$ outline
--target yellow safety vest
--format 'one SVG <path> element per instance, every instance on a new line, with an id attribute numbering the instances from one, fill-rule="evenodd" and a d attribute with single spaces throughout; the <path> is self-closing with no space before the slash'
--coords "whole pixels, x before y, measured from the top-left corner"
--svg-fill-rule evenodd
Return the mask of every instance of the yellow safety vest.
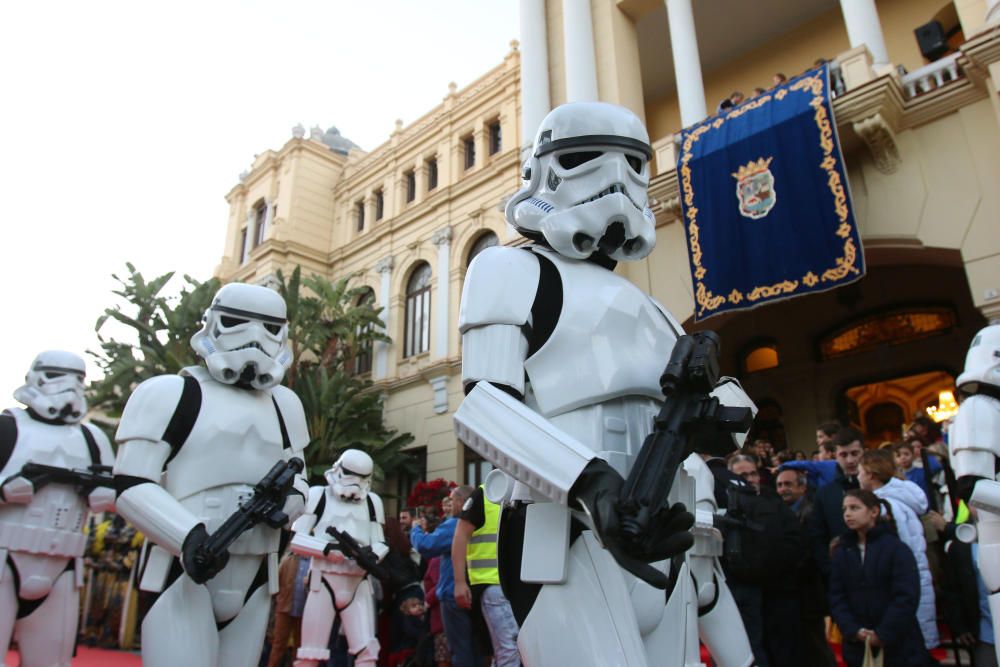
<path id="1" fill-rule="evenodd" d="M 490 502 L 483 493 L 485 522 L 472 535 L 467 546 L 466 558 L 470 584 L 499 584 L 497 540 L 500 512 L 500 505 Z"/>

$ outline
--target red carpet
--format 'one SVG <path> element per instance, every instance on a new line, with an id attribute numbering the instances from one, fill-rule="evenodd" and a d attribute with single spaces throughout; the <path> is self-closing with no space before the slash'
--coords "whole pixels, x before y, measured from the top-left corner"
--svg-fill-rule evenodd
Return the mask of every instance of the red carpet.
<path id="1" fill-rule="evenodd" d="M 72 661 L 73 667 L 141 667 L 141 658 L 138 654 L 94 648 L 79 647 L 77 656 Z M 12 667 L 19 667 L 20 660 L 15 651 L 11 651 L 6 658 L 7 666 Z"/>

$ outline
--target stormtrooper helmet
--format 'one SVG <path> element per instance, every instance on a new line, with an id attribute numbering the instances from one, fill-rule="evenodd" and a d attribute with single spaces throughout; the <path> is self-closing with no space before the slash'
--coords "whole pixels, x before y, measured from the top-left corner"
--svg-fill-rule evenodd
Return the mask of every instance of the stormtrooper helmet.
<path id="1" fill-rule="evenodd" d="M 25 384 L 14 392 L 14 398 L 27 406 L 44 419 L 59 421 L 65 423 L 75 423 L 80 421 L 88 410 L 84 394 L 85 365 L 83 359 L 73 353 L 57 350 L 48 350 L 37 355 L 25 377 Z"/>
<path id="2" fill-rule="evenodd" d="M 374 466 L 373 461 L 369 455 L 362 451 L 354 449 L 349 449 L 344 451 L 334 464 L 332 468 L 325 473 L 326 480 L 335 493 L 343 500 L 358 501 L 366 498 L 371 486 L 371 482 Z"/>
<path id="3" fill-rule="evenodd" d="M 956 383 L 960 393 L 967 395 L 978 393 L 980 383 L 1000 387 L 1000 325 L 990 325 L 979 331 L 974 338 L 967 353 L 963 374 L 959 376 Z"/>
<path id="4" fill-rule="evenodd" d="M 576 102 L 562 105 L 551 111 L 542 122 L 535 140 L 532 156 L 525 162 L 522 187 L 508 202 L 505 213 L 507 220 L 524 236 L 547 244 L 559 254 L 572 258 L 605 257 L 615 261 L 639 260 L 649 254 L 655 243 L 655 217 L 648 206 L 649 162 L 652 153 L 647 131 L 636 115 L 624 107 L 600 102 Z"/>
<path id="5" fill-rule="evenodd" d="M 291 352 L 287 342 L 288 332 L 286 304 L 278 293 L 266 287 L 242 283 L 230 283 L 218 291 L 205 315 L 203 328 L 192 337 L 191 344 L 196 353 L 205 359 L 207 368 L 212 377 L 222 383 L 236 385 L 244 388 L 265 389 L 278 385 L 291 362 Z"/>

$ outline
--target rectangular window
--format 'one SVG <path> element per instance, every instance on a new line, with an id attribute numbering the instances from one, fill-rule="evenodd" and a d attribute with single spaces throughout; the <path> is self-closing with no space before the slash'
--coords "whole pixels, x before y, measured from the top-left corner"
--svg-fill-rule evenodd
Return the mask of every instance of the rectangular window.
<path id="1" fill-rule="evenodd" d="M 383 190 L 380 189 L 375 192 L 375 221 L 381 220 L 384 216 L 384 195 Z"/>
<path id="2" fill-rule="evenodd" d="M 476 157 L 475 142 L 474 137 L 470 135 L 463 139 L 464 157 L 464 167 L 466 170 L 470 169 L 475 165 Z"/>
<path id="3" fill-rule="evenodd" d="M 365 220 L 365 208 L 364 201 L 362 200 L 356 203 L 356 229 L 359 233 L 364 230 Z"/>
<path id="4" fill-rule="evenodd" d="M 262 244 L 264 241 L 266 229 L 265 228 L 267 209 L 266 205 L 262 203 L 255 209 L 254 222 L 255 226 L 254 243 L 255 248 Z"/>
<path id="5" fill-rule="evenodd" d="M 415 174 L 412 170 L 404 173 L 406 192 L 406 202 L 409 203 L 414 201 L 416 193 L 416 183 Z"/>
<path id="6" fill-rule="evenodd" d="M 240 265 L 246 264 L 248 257 L 247 248 L 248 228 L 243 228 L 241 234 L 239 249 L 240 259 Z"/>
<path id="7" fill-rule="evenodd" d="M 502 135 L 500 121 L 497 120 L 489 125 L 489 151 L 490 155 L 500 152 L 502 145 Z"/>
<path id="8" fill-rule="evenodd" d="M 484 483 L 486 477 L 493 468 L 493 465 L 476 452 L 468 447 L 464 447 L 465 477 L 465 484 L 476 487 Z"/>
<path id="9" fill-rule="evenodd" d="M 427 173 L 427 190 L 430 191 L 435 189 L 438 184 L 438 166 L 436 158 L 432 158 L 426 161 Z"/>

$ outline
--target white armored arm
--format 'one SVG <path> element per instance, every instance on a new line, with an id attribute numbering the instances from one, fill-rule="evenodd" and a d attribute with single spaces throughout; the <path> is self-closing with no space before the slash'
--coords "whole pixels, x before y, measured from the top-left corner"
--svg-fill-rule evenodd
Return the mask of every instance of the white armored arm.
<path id="1" fill-rule="evenodd" d="M 380 561 L 389 553 L 389 548 L 385 541 L 383 525 L 385 521 L 384 508 L 380 498 L 377 494 L 369 492 L 369 497 L 372 501 L 375 510 L 376 520 L 371 522 L 370 542 L 370 546 L 375 554 L 378 561 Z"/>
<path id="2" fill-rule="evenodd" d="M 272 388 L 272 395 L 281 415 L 290 444 L 290 448 L 285 450 L 285 460 L 297 457 L 304 459 L 304 450 L 310 441 L 303 408 L 299 399 L 289 388 L 280 385 Z M 293 523 L 305 511 L 305 501 L 308 494 L 309 488 L 305 469 L 301 474 L 296 475 L 293 488 L 286 500 L 282 511 L 289 516 L 289 524 Z"/>
<path id="3" fill-rule="evenodd" d="M 327 488 L 323 486 L 308 487 L 306 494 L 307 498 L 304 511 L 291 525 L 291 530 L 297 534 L 310 535 L 318 520 L 315 512 L 326 489 Z"/>
<path id="4" fill-rule="evenodd" d="M 988 396 L 979 394 L 968 397 L 963 402 L 949 430 L 949 444 L 952 466 L 957 477 L 973 476 L 989 478 L 994 478 L 995 461 L 1000 455 L 1000 401 Z"/>
<path id="5" fill-rule="evenodd" d="M 469 394 L 454 415 L 456 434 L 458 439 L 498 467 L 504 470 L 542 496 L 567 506 L 569 492 L 587 464 L 596 457 L 594 452 L 506 393 L 487 383 L 479 383 Z"/>
<path id="6" fill-rule="evenodd" d="M 114 468 L 115 481 L 118 492 L 117 511 L 140 530 L 153 542 L 175 556 L 180 555 L 184 540 L 193 527 L 199 524 L 199 520 L 159 484 L 172 447 L 162 439 L 181 395 L 184 381 L 180 376 L 159 376 L 143 382 L 133 393 L 125 407 L 116 436 L 119 446 Z"/>
<path id="7" fill-rule="evenodd" d="M 538 260 L 532 253 L 522 250 L 503 247 L 491 247 L 478 254 L 470 266 L 463 289 L 459 320 L 459 328 L 463 338 L 463 362 L 462 373 L 463 385 L 467 388 L 481 380 L 510 388 L 524 396 L 524 364 L 528 351 L 528 343 L 523 329 L 530 324 L 532 306 L 538 283 L 540 270 Z"/>
<path id="8" fill-rule="evenodd" d="M 116 494 L 114 488 L 98 487 L 88 494 L 88 505 L 92 512 L 114 511 Z M 104 433 L 98 428 L 87 423 L 83 428 L 87 428 L 94 438 L 100 454 L 99 464 L 109 466 L 114 465 L 114 456 L 108 440 Z"/>

